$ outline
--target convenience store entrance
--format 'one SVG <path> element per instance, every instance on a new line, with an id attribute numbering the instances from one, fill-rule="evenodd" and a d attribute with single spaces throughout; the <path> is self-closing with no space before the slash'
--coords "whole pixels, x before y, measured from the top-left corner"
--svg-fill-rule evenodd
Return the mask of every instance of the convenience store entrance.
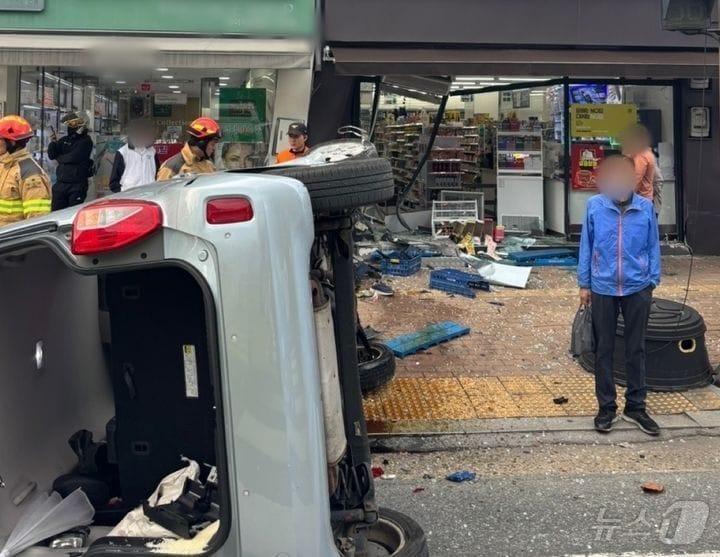
<path id="1" fill-rule="evenodd" d="M 155 130 L 155 148 L 161 162 L 179 151 L 184 140 L 184 130 L 189 122 L 201 115 L 217 118 L 225 130 L 224 139 L 218 150 L 215 162 L 218 169 L 264 166 L 271 150 L 271 137 L 278 70 L 233 68 L 205 70 L 193 68 L 165 67 L 103 71 L 76 67 L 19 67 L 19 111 L 32 125 L 37 134 L 29 147 L 53 178 L 55 164 L 47 158 L 47 147 L 54 132 L 60 137 L 67 132 L 61 118 L 72 111 L 84 117 L 95 146 L 93 156 L 96 170 L 90 195 L 102 196 L 108 193 L 108 184 L 115 152 L 125 143 L 128 123 L 138 120 L 147 120 Z"/>
<path id="2" fill-rule="evenodd" d="M 681 237 L 681 189 L 676 179 L 678 137 L 675 106 L 677 84 L 673 81 L 553 78 L 485 76 L 457 76 L 452 80 L 441 126 L 432 151 L 404 203 L 405 211 L 429 211 L 433 201 L 453 190 L 482 193 L 482 216 L 504 226 L 508 232 L 554 234 L 574 239 L 579 235 L 587 199 L 596 192 L 594 180 L 595 168 L 603 157 L 622 150 L 620 135 L 631 123 L 642 122 L 650 132 L 663 183 L 659 220 L 662 237 Z M 360 121 L 367 126 L 373 124 L 372 103 L 375 89 L 380 93 L 375 120 L 375 142 L 381 154 L 391 160 L 399 189 L 412 177 L 426 146 L 442 96 L 426 92 L 402 90 L 387 84 L 364 82 L 361 88 Z M 578 124 L 591 111 L 593 126 Z"/>

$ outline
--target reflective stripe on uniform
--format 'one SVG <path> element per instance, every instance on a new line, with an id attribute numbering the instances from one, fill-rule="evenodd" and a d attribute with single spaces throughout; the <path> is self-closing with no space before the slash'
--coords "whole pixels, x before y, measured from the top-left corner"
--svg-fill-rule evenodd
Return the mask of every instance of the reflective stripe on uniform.
<path id="1" fill-rule="evenodd" d="M 9 215 L 17 214 L 22 215 L 24 211 L 23 204 L 22 200 L 0 200 L 0 214 Z"/>
<path id="2" fill-rule="evenodd" d="M 31 213 L 49 213 L 51 210 L 51 200 L 47 199 L 37 199 L 33 200 L 27 200 L 22 203 L 22 212 L 26 214 Z"/>

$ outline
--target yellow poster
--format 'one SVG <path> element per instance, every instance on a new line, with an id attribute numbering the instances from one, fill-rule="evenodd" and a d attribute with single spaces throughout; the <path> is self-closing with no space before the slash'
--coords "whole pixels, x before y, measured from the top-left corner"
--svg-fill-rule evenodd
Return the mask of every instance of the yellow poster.
<path id="1" fill-rule="evenodd" d="M 630 104 L 570 104 L 571 126 L 571 136 L 575 138 L 606 137 L 612 137 L 617 138 L 625 129 L 638 122 L 636 105 Z"/>

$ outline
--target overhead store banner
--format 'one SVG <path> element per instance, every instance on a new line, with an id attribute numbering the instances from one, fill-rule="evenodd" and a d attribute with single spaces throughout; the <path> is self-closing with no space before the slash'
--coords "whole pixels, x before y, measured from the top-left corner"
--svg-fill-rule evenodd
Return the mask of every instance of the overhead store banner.
<path id="1" fill-rule="evenodd" d="M 40 11 L 0 11 L 0 28 L 4 30 L 33 31 L 55 33 L 86 31 L 121 33 L 132 33 L 145 32 L 150 34 L 185 33 L 211 35 L 308 37 L 314 33 L 316 25 L 315 0 L 214 0 L 210 2 L 199 2 L 195 0 L 48 0 L 41 2 L 35 0 L 13 1 L 3 0 L 7 10 L 13 5 L 28 6 L 32 8 L 45 7 Z"/>
<path id="2" fill-rule="evenodd" d="M 155 93 L 154 98 L 154 105 L 187 105 L 187 94 L 183 93 Z"/>
<path id="3" fill-rule="evenodd" d="M 221 88 L 219 112 L 224 141 L 230 142 L 253 143 L 265 141 L 266 116 L 266 90 L 262 88 L 226 88 Z"/>
<path id="4" fill-rule="evenodd" d="M 617 137 L 630 126 L 638 122 L 637 105 L 627 104 L 570 104 L 571 126 L 571 137 Z"/>

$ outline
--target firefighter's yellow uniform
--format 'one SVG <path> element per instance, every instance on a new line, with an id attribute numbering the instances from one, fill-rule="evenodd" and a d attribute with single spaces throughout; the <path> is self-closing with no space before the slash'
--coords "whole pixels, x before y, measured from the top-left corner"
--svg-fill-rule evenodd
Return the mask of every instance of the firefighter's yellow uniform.
<path id="1" fill-rule="evenodd" d="M 0 156 L 0 226 L 18 222 L 28 218 L 44 215 L 51 211 L 51 188 L 48 176 L 32 157 L 25 147 L 12 153 L 6 153 Z"/>
<path id="2" fill-rule="evenodd" d="M 186 142 L 181 152 L 166 160 L 160 168 L 157 174 L 157 181 L 168 180 L 180 174 L 204 174 L 216 172 L 215 166 L 211 160 L 206 158 L 202 159 L 193 153 L 190 146 Z"/>

